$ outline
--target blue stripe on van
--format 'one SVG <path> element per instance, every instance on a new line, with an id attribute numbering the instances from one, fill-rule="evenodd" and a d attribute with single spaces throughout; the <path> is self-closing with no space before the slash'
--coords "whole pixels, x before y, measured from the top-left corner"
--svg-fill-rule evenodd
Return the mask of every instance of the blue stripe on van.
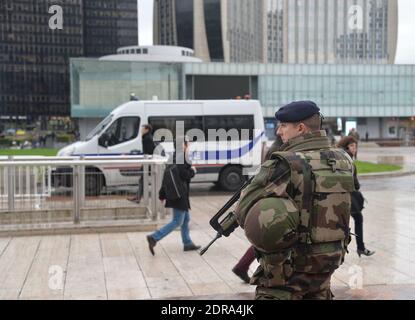
<path id="1" fill-rule="evenodd" d="M 198 160 L 230 160 L 242 157 L 249 153 L 254 147 L 261 139 L 265 133 L 263 132 L 248 144 L 240 148 L 232 150 L 222 150 L 224 151 L 218 150 L 214 151 L 194 152 L 192 155 L 191 160 L 195 158 Z"/>
<path id="2" fill-rule="evenodd" d="M 131 155 L 127 153 L 109 153 L 107 154 L 74 154 L 71 156 L 75 156 L 82 157 L 80 156 L 87 157 L 101 157 L 116 156 L 127 155 Z M 141 155 L 145 155 L 142 153 L 134 153 L 134 155 L 140 156 Z"/>

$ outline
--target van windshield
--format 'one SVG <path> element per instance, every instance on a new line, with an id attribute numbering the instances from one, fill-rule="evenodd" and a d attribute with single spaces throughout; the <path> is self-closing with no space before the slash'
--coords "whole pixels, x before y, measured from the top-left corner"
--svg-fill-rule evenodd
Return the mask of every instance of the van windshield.
<path id="1" fill-rule="evenodd" d="M 86 142 L 87 141 L 91 139 L 95 136 L 100 134 L 105 128 L 112 120 L 113 119 L 113 115 L 112 114 L 108 116 L 101 122 L 90 132 L 86 138 Z"/>

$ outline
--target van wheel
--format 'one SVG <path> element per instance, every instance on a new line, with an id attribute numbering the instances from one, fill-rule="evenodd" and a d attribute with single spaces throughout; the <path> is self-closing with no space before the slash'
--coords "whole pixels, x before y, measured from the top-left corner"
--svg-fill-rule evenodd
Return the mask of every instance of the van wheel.
<path id="1" fill-rule="evenodd" d="M 104 185 L 104 180 L 103 175 L 99 172 L 87 172 L 85 176 L 85 195 L 88 196 L 97 196 L 101 195 L 102 189 Z"/>
<path id="2" fill-rule="evenodd" d="M 222 188 L 227 191 L 235 191 L 239 189 L 243 184 L 245 181 L 244 177 L 242 174 L 242 170 L 240 167 L 234 166 L 229 166 L 231 167 L 226 167 L 221 173 L 219 179 L 219 183 L 221 187 Z"/>

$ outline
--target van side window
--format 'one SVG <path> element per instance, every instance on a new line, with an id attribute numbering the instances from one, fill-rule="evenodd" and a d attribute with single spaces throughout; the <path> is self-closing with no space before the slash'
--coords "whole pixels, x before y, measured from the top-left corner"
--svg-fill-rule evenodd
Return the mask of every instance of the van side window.
<path id="1" fill-rule="evenodd" d="M 217 130 L 219 129 L 223 129 L 227 132 L 232 129 L 237 129 L 240 140 L 242 137 L 242 129 L 249 130 L 249 140 L 253 140 L 254 124 L 254 119 L 253 115 L 217 115 L 218 116 L 183 117 L 185 116 L 169 117 L 149 117 L 149 123 L 153 126 L 154 132 L 160 129 L 166 129 L 171 132 L 174 139 L 176 134 L 176 122 L 180 121 L 184 121 L 184 125 L 185 135 L 191 129 L 198 129 L 204 132 L 206 141 L 209 137 L 209 129 Z M 169 142 L 166 138 L 165 142 Z"/>
<path id="2" fill-rule="evenodd" d="M 276 138 L 276 132 L 277 126 L 276 119 L 274 118 L 266 118 L 264 119 L 265 131 L 265 136 L 271 140 L 275 140 Z"/>
<path id="3" fill-rule="evenodd" d="M 192 129 L 200 129 L 203 133 L 203 117 L 192 117 L 178 116 L 176 117 L 149 117 L 148 121 L 153 128 L 153 133 L 160 129 L 165 129 L 169 130 L 172 134 L 174 140 L 176 133 L 176 122 L 180 121 L 184 121 L 184 132 L 186 133 Z M 165 139 L 166 142 L 172 142 L 168 140 L 170 139 Z M 161 141 L 156 141 L 159 142 Z"/>
<path id="4" fill-rule="evenodd" d="M 254 117 L 251 115 L 225 115 L 223 116 L 205 116 L 204 118 L 205 136 L 208 137 L 209 129 L 214 130 L 221 129 L 225 129 L 228 133 L 230 129 L 235 129 L 238 131 L 239 139 L 242 139 L 242 130 L 249 130 L 249 139 L 251 140 L 253 139 L 254 125 Z"/>
<path id="5" fill-rule="evenodd" d="M 138 137 L 140 125 L 140 117 L 124 117 L 118 119 L 107 129 L 105 133 L 108 138 L 108 146 L 114 146 L 134 139 Z"/>

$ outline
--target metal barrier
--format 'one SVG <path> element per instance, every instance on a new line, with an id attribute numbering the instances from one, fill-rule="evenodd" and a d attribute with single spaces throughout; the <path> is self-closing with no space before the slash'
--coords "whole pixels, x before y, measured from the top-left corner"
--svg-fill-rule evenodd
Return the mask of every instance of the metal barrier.
<path id="1" fill-rule="evenodd" d="M 109 157 L 0 157 L 0 225 L 61 222 L 71 222 L 78 224 L 82 221 L 89 221 L 147 219 L 153 221 L 164 218 L 165 210 L 158 198 L 158 191 L 161 186 L 162 178 L 167 158 L 158 157 L 129 156 Z M 141 202 L 138 203 L 127 199 L 136 195 L 138 186 L 143 186 Z"/>

